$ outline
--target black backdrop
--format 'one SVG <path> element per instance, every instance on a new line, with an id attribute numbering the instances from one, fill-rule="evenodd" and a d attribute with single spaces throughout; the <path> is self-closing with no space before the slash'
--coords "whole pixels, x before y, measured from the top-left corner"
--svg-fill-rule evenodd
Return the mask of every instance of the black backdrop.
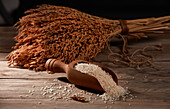
<path id="1" fill-rule="evenodd" d="M 15 22 L 21 17 L 24 15 L 24 11 L 25 11 L 31 8 L 35 8 L 37 6 L 35 5 L 44 4 L 49 4 L 61 6 L 65 6 L 77 9 L 80 11 L 88 13 L 94 15 L 111 19 L 134 19 L 139 18 L 154 17 L 158 17 L 168 15 L 170 15 L 170 0 L 20 0 L 20 4 L 19 8 L 14 15 Z"/>

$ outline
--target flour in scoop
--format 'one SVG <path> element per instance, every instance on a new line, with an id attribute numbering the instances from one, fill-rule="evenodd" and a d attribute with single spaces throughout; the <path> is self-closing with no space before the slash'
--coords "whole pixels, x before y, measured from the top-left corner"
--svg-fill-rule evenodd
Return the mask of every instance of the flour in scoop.
<path id="1" fill-rule="evenodd" d="M 107 72 L 106 73 L 103 69 L 102 71 L 102 68 L 94 64 L 82 63 L 77 63 L 77 66 L 76 64 L 75 69 L 83 73 L 86 73 L 96 78 L 102 87 L 105 91 L 106 92 L 102 95 L 101 96 L 103 100 L 116 100 L 120 98 L 118 97 L 122 97 L 127 94 L 127 90 L 120 86 L 116 84 L 114 80 L 113 80 L 111 75 Z"/>

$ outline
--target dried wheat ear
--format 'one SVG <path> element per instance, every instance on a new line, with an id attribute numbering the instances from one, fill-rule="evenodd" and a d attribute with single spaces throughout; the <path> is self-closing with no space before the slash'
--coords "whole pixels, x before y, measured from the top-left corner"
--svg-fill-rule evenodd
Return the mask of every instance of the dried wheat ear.
<path id="1" fill-rule="evenodd" d="M 13 48 L 15 49 L 6 57 L 9 61 L 9 66 L 12 65 L 23 66 L 29 69 L 32 69 L 37 71 L 41 70 L 45 70 L 44 66 L 47 59 L 52 58 L 59 59 L 66 63 L 70 63 L 71 61 L 80 59 L 85 60 L 93 60 L 95 56 L 99 53 L 104 49 L 108 47 L 108 42 L 114 37 L 120 36 L 123 39 L 124 43 L 121 56 L 126 57 L 125 61 L 129 61 L 134 64 L 134 63 L 139 66 L 140 62 L 133 60 L 127 53 L 127 40 L 132 37 L 139 39 L 146 36 L 145 33 L 161 33 L 165 30 L 170 30 L 170 16 L 168 16 L 157 18 L 152 18 L 132 20 L 111 20 L 91 15 L 87 14 L 71 8 L 60 6 L 56 6 L 48 5 L 44 4 L 39 6 L 35 9 L 31 9 L 25 12 L 26 16 L 22 17 L 15 25 L 18 30 L 18 35 L 14 38 L 17 42 Z M 117 54 L 110 51 L 112 56 Z M 129 36 L 122 36 L 122 34 L 126 34 Z M 124 62 L 122 60 L 118 62 Z M 117 62 L 113 60 L 111 61 Z M 150 60 L 147 61 L 150 62 Z"/>

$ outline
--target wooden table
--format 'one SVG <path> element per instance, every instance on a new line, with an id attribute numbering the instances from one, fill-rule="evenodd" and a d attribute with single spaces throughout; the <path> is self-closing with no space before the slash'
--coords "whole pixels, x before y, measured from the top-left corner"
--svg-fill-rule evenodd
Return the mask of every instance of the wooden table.
<path id="1" fill-rule="evenodd" d="M 41 72 L 37 72 L 30 70 L 21 68 L 13 67 L 8 67 L 7 62 L 5 58 L 12 49 L 11 48 L 15 43 L 13 39 L 17 32 L 11 27 L 0 27 L 0 109 L 58 109 L 62 108 L 67 109 L 73 109 L 77 108 L 86 109 L 91 109 L 95 108 L 100 109 L 114 109 L 112 108 L 118 109 L 127 108 L 127 109 L 131 108 L 138 109 L 170 109 L 170 33 L 152 35 L 150 34 L 148 39 L 142 39 L 129 44 L 129 49 L 134 50 L 132 49 L 141 48 L 147 45 L 155 45 L 162 42 L 163 50 L 161 51 L 154 51 L 150 52 L 154 55 L 154 64 L 159 65 L 163 68 L 158 71 L 150 68 L 146 68 L 140 71 L 133 68 L 129 68 L 124 66 L 116 66 L 110 63 L 102 63 L 106 66 L 112 69 L 117 75 L 119 80 L 119 84 L 124 87 L 128 87 L 131 93 L 134 97 L 133 99 L 129 98 L 124 101 L 116 101 L 113 103 L 109 102 L 105 103 L 101 100 L 94 100 L 94 102 L 81 103 L 77 101 L 71 100 L 67 101 L 63 100 L 50 100 L 50 98 L 42 96 L 40 90 L 43 87 L 49 84 L 56 82 L 56 78 L 60 84 L 66 85 L 70 84 L 60 78 L 67 76 L 63 73 L 53 74 L 49 74 L 45 71 Z M 80 90 L 84 89 L 78 89 L 76 86 L 75 89 Z M 30 91 L 34 92 L 30 94 Z M 94 93 L 93 96 L 97 96 Z"/>

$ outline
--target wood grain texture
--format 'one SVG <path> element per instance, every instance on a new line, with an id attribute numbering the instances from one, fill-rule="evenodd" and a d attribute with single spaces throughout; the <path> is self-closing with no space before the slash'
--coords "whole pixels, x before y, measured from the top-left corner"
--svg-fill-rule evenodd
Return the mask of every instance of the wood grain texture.
<path id="1" fill-rule="evenodd" d="M 125 101 L 115 101 L 114 104 L 110 103 L 105 103 L 100 100 L 95 100 L 94 103 L 83 103 L 71 100 L 68 101 L 60 100 L 55 101 L 55 100 L 50 101 L 49 97 L 45 97 L 41 95 L 40 89 L 45 86 L 54 83 L 54 79 L 60 80 L 56 83 L 65 85 L 69 82 L 60 79 L 66 77 L 65 73 L 49 74 L 45 71 L 41 72 L 37 72 L 19 67 L 8 67 L 7 62 L 5 58 L 12 49 L 11 48 L 15 43 L 13 38 L 16 34 L 16 31 L 10 27 L 0 27 L 0 109 L 60 109 L 73 109 L 78 108 L 85 109 L 89 108 L 94 109 L 125 109 L 123 108 L 130 109 L 169 109 L 170 107 L 170 63 L 170 33 L 156 35 L 150 34 L 148 39 L 142 39 L 138 41 L 133 42 L 129 42 L 129 50 L 133 51 L 138 48 L 141 48 L 147 45 L 155 45 L 162 42 L 163 50 L 161 51 L 154 51 L 150 52 L 154 57 L 154 63 L 162 67 L 159 71 L 149 68 L 144 68 L 140 71 L 136 70 L 136 69 L 118 65 L 115 65 L 111 63 L 104 62 L 102 64 L 110 68 L 115 72 L 118 77 L 120 85 L 124 87 L 128 87 L 133 96 L 137 96 L 131 100 L 130 98 Z M 107 55 L 101 54 L 96 58 L 101 59 L 105 59 Z M 115 47 L 114 42 L 111 42 L 111 48 L 114 49 Z M 30 90 L 34 90 L 33 95 L 30 95 L 29 92 Z M 84 90 L 84 89 L 77 87 L 74 89 L 80 90 Z"/>
<path id="2" fill-rule="evenodd" d="M 12 45 L 13 47 L 15 43 L 14 39 L 13 39 L 16 34 L 17 33 L 15 29 L 10 27 L 0 27 L 0 53 L 7 53 L 11 51 L 12 51 Z"/>

